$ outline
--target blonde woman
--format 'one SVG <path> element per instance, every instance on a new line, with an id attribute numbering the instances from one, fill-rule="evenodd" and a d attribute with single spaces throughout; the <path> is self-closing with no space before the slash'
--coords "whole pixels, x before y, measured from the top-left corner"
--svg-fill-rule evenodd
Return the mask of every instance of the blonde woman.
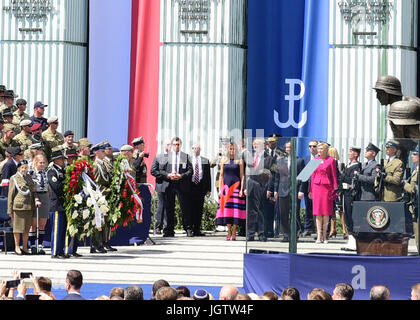
<path id="1" fill-rule="evenodd" d="M 328 155 L 336 160 L 337 173 L 337 177 L 338 181 L 340 179 L 338 178 L 341 174 L 340 170 L 339 169 L 339 162 L 340 158 L 337 149 L 334 147 L 329 147 Z M 331 226 L 329 236 L 329 238 L 334 237 L 337 235 L 336 228 L 336 219 L 335 212 L 331 217 Z M 344 239 L 348 239 L 347 233 L 344 214 L 343 210 L 339 210 L 339 213 L 342 225 L 343 235 Z M 334 201 L 339 204 L 341 202 L 342 204 L 342 195 L 341 195 Z"/>
<path id="2" fill-rule="evenodd" d="M 329 145 L 325 143 L 320 143 L 318 146 L 319 157 L 314 158 L 322 160 L 322 162 L 313 173 L 311 177 L 311 181 L 309 193 L 309 198 L 313 199 L 313 214 L 316 218 L 317 236 L 316 243 L 328 243 L 327 236 L 327 229 L 330 216 L 334 214 L 333 205 L 333 201 L 338 197 L 335 191 L 337 188 L 337 175 L 336 162 L 334 158 L 328 156 Z"/>
<path id="3" fill-rule="evenodd" d="M 221 169 L 219 183 L 219 207 L 216 216 L 216 225 L 227 226 L 228 230 L 227 241 L 232 240 L 232 241 L 236 240 L 236 229 L 238 225 L 244 225 L 246 218 L 246 206 L 244 194 L 244 161 L 239 158 L 236 145 L 232 141 L 229 145 L 229 157 L 222 158 L 220 165 Z"/>

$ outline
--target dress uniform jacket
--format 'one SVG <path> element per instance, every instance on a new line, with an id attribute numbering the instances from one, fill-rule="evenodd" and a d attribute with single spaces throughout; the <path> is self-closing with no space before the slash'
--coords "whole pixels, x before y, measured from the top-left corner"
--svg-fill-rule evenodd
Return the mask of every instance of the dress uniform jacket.
<path id="1" fill-rule="evenodd" d="M 395 157 L 392 161 L 386 160 L 384 165 L 385 173 L 387 174 L 383 181 L 384 183 L 384 188 L 382 197 L 382 201 L 396 202 L 401 196 L 403 188 L 402 189 L 401 183 L 404 173 L 404 165 L 402 161 Z M 380 177 L 378 174 L 375 181 L 375 186 L 378 186 Z"/>
<path id="2" fill-rule="evenodd" d="M 2 173 L 1 190 L 0 195 L 4 197 L 8 197 L 8 192 L 10 183 L 10 179 L 17 171 L 17 165 L 13 158 L 8 160 L 5 164 L 2 169 Z"/>
<path id="3" fill-rule="evenodd" d="M 54 134 L 49 127 L 48 129 L 47 129 L 47 130 L 42 133 L 42 137 L 48 144 L 51 149 L 60 145 L 64 144 L 64 137 L 61 133 L 57 131 Z"/>
<path id="4" fill-rule="evenodd" d="M 364 164 L 360 173 L 357 178 L 360 183 L 361 193 L 360 201 L 375 201 L 376 197 L 374 188 L 375 180 L 377 173 L 376 168 L 378 163 L 374 160 Z"/>
<path id="5" fill-rule="evenodd" d="M 9 188 L 8 207 L 8 212 L 11 213 L 17 211 L 30 211 L 34 210 L 35 201 L 35 196 L 34 189 L 35 185 L 31 177 L 27 173 L 24 177 L 20 174 L 15 174 L 11 179 Z M 23 193 L 27 193 L 27 195 L 23 195 L 23 194 L 19 192 L 19 188 Z"/>
<path id="6" fill-rule="evenodd" d="M 416 188 L 418 184 L 418 165 L 407 182 L 409 183 L 404 184 L 404 191 L 412 195 L 411 199 L 418 197 L 418 191 L 416 191 Z M 418 245 L 418 231 L 417 212 L 418 208 L 417 210 L 418 203 L 417 199 L 410 204 L 409 209 L 410 213 L 412 214 L 413 220 L 413 226 L 415 237 L 417 247 Z"/>
<path id="7" fill-rule="evenodd" d="M 107 168 L 103 160 L 97 159 L 96 159 L 94 163 L 94 169 L 93 173 L 95 181 L 98 184 L 103 195 L 108 196 L 110 193 L 110 186 L 112 181 L 112 177 L 110 172 L 108 172 Z"/>
<path id="8" fill-rule="evenodd" d="M 137 153 L 136 157 L 133 157 L 133 165 L 135 169 L 136 173 L 136 174 L 135 178 L 137 183 L 146 183 L 147 181 L 147 167 L 143 157 L 140 157 Z"/>

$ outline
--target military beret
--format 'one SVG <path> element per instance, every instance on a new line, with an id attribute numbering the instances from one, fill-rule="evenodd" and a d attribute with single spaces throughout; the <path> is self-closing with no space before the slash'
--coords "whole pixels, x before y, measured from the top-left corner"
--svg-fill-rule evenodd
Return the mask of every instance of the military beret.
<path id="1" fill-rule="evenodd" d="M 3 92 L 7 90 L 5 85 L 0 85 L 0 92 Z"/>
<path id="2" fill-rule="evenodd" d="M 380 150 L 380 149 L 373 144 L 371 143 L 370 142 L 366 148 L 366 151 L 373 151 L 377 153 L 382 150 Z"/>
<path id="3" fill-rule="evenodd" d="M 133 145 L 136 146 L 140 144 L 144 144 L 144 140 L 142 136 L 141 137 L 135 138 L 132 142 Z"/>
<path id="4" fill-rule="evenodd" d="M 400 148 L 400 145 L 398 141 L 393 140 L 389 140 L 386 144 L 386 147 L 391 147 Z"/>
<path id="5" fill-rule="evenodd" d="M 74 149 L 66 149 L 65 154 L 68 157 L 78 157 L 77 151 Z"/>
<path id="6" fill-rule="evenodd" d="M 40 123 L 36 123 L 32 125 L 31 130 L 32 132 L 37 130 L 41 128 L 42 126 L 42 124 Z"/>
<path id="7" fill-rule="evenodd" d="M 56 116 L 52 116 L 48 118 L 47 123 L 49 124 L 58 122 L 58 117 Z"/>
<path id="8" fill-rule="evenodd" d="M 358 153 L 359 155 L 361 151 L 361 149 L 362 148 L 353 146 L 349 148 L 351 149 L 349 150 L 351 150 Z"/>
<path id="9" fill-rule="evenodd" d="M 34 104 L 34 109 L 37 108 L 41 107 L 44 108 L 48 106 L 48 105 L 43 104 L 43 103 L 39 101 Z"/>
<path id="10" fill-rule="evenodd" d="M 8 153 L 13 157 L 21 153 L 22 153 L 22 149 L 19 147 L 8 147 L 7 149 L 6 147 L 6 152 Z"/>
<path id="11" fill-rule="evenodd" d="M 134 147 L 133 149 L 133 146 L 127 145 L 123 145 L 120 150 L 121 151 L 133 151 Z"/>
<path id="12" fill-rule="evenodd" d="M 74 132 L 70 130 L 66 130 L 68 131 L 65 131 L 63 136 L 66 137 L 70 135 L 73 135 L 74 137 Z"/>
<path id="13" fill-rule="evenodd" d="M 24 99 L 19 99 L 16 101 L 16 105 L 27 105 L 27 101 Z"/>
<path id="14" fill-rule="evenodd" d="M 24 119 L 26 120 L 22 120 L 20 123 L 20 125 L 21 127 L 26 126 L 30 126 L 32 125 L 32 121 L 28 119 Z"/>
<path id="15" fill-rule="evenodd" d="M 7 108 L 3 110 L 2 115 L 3 117 L 8 116 L 12 116 L 13 118 L 13 114 L 10 108 Z"/>
<path id="16" fill-rule="evenodd" d="M 6 90 L 4 93 L 4 97 L 7 98 L 16 98 L 19 96 L 15 94 L 13 90 Z"/>
<path id="17" fill-rule="evenodd" d="M 92 145 L 92 143 L 86 138 L 83 138 L 79 139 L 78 143 L 80 147 L 91 147 Z"/>
<path id="18" fill-rule="evenodd" d="M 3 130 L 6 131 L 14 131 L 15 129 L 15 125 L 14 125 L 10 123 L 6 123 L 4 126 Z"/>

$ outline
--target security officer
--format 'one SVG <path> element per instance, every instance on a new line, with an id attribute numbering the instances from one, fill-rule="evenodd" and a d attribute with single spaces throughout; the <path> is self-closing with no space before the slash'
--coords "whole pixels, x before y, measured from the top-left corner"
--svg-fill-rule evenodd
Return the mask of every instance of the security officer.
<path id="1" fill-rule="evenodd" d="M 53 116 L 47 119 L 48 126 L 48 129 L 46 130 L 42 133 L 42 137 L 47 143 L 52 150 L 55 147 L 60 146 L 64 144 L 64 138 L 62 134 L 58 131 L 57 130 L 59 124 L 58 123 L 58 118 L 57 116 Z"/>
<path id="2" fill-rule="evenodd" d="M 413 221 L 413 226 L 415 237 L 417 249 L 419 250 L 418 243 L 418 198 L 419 195 L 418 190 L 418 176 L 419 156 L 419 152 L 418 147 L 412 152 L 412 160 L 416 167 L 412 173 L 408 180 L 403 180 L 402 183 L 404 191 L 410 194 L 410 201 L 409 210 L 412 215 Z"/>
<path id="3" fill-rule="evenodd" d="M 30 120 L 35 124 L 40 123 L 42 127 L 42 131 L 43 131 L 47 130 L 48 126 L 47 119 L 43 117 L 45 111 L 45 107 L 49 106 L 44 104 L 43 103 L 39 101 L 34 104 L 34 115 L 30 117 Z"/>
<path id="4" fill-rule="evenodd" d="M 376 196 L 374 188 L 375 180 L 377 173 L 377 167 L 376 156 L 380 150 L 380 149 L 373 144 L 369 143 L 365 150 L 365 157 L 367 161 L 363 164 L 360 172 L 356 171 L 354 172 L 356 177 L 360 184 L 361 193 L 360 200 L 363 201 L 376 201 Z"/>
<path id="5" fill-rule="evenodd" d="M 361 152 L 361 148 L 357 147 L 350 147 L 348 155 L 350 162 L 346 167 L 342 175 L 343 187 L 344 207 L 344 211 L 347 230 L 351 233 L 353 231 L 352 208 L 354 201 L 358 201 L 360 198 L 360 188 L 356 185 L 357 181 L 356 177 L 360 172 L 362 167 L 360 162 L 358 160 Z"/>
<path id="6" fill-rule="evenodd" d="M 6 109 L 8 108 L 10 109 L 12 113 L 17 110 L 17 108 L 14 104 L 15 98 L 17 98 L 19 96 L 15 94 L 13 90 L 6 90 L 4 93 L 3 98 L 4 100 L 4 104 L 0 106 L 0 112 L 2 112 Z"/>
<path id="7" fill-rule="evenodd" d="M 64 192 L 65 170 L 65 159 L 67 158 L 63 153 L 60 147 L 52 149 L 51 157 L 52 165 L 47 172 L 47 179 L 52 191 L 50 198 L 50 216 L 52 229 L 51 232 L 51 258 L 66 258 L 64 251 L 67 222 L 66 214 L 64 206 Z"/>
<path id="8" fill-rule="evenodd" d="M 21 132 L 13 138 L 17 142 L 18 142 L 22 150 L 26 150 L 30 147 L 29 146 L 33 144 L 33 141 L 31 140 L 32 132 L 32 128 L 31 130 L 32 125 L 32 121 L 28 119 L 20 121 Z"/>
<path id="9" fill-rule="evenodd" d="M 28 114 L 25 112 L 27 107 L 27 101 L 24 99 L 18 99 L 16 102 L 17 109 L 13 114 L 14 117 L 13 122 L 18 124 L 22 121 L 30 118 L 29 114 Z"/>
<path id="10" fill-rule="evenodd" d="M 394 140 L 389 140 L 386 144 L 386 153 L 389 158 L 385 162 L 384 169 L 377 174 L 375 181 L 375 192 L 382 192 L 379 188 L 381 183 L 380 182 L 382 179 L 383 188 L 383 193 L 381 196 L 381 201 L 397 202 L 401 197 L 402 193 L 402 189 L 401 182 L 403 179 L 404 169 L 404 165 L 402 161 L 398 158 L 397 153 L 400 147 L 399 141 Z"/>
<path id="11" fill-rule="evenodd" d="M 15 136 L 14 125 L 8 123 L 4 125 L 3 132 L 3 136 L 0 140 L 0 156 L 1 160 L 5 160 L 5 152 L 6 148 L 11 147 L 18 147 L 19 143 L 13 139 Z"/>

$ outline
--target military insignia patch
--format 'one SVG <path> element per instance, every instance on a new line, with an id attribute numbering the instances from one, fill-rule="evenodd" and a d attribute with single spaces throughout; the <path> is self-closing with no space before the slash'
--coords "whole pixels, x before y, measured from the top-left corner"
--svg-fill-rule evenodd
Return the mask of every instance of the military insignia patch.
<path id="1" fill-rule="evenodd" d="M 368 210 L 366 218 L 369 225 L 373 228 L 379 230 L 377 229 L 382 229 L 388 224 L 389 220 L 389 213 L 384 207 L 380 206 L 374 206 Z"/>
<path id="2" fill-rule="evenodd" d="M 53 175 L 52 180 L 54 183 L 57 182 L 57 178 L 54 176 Z"/>

